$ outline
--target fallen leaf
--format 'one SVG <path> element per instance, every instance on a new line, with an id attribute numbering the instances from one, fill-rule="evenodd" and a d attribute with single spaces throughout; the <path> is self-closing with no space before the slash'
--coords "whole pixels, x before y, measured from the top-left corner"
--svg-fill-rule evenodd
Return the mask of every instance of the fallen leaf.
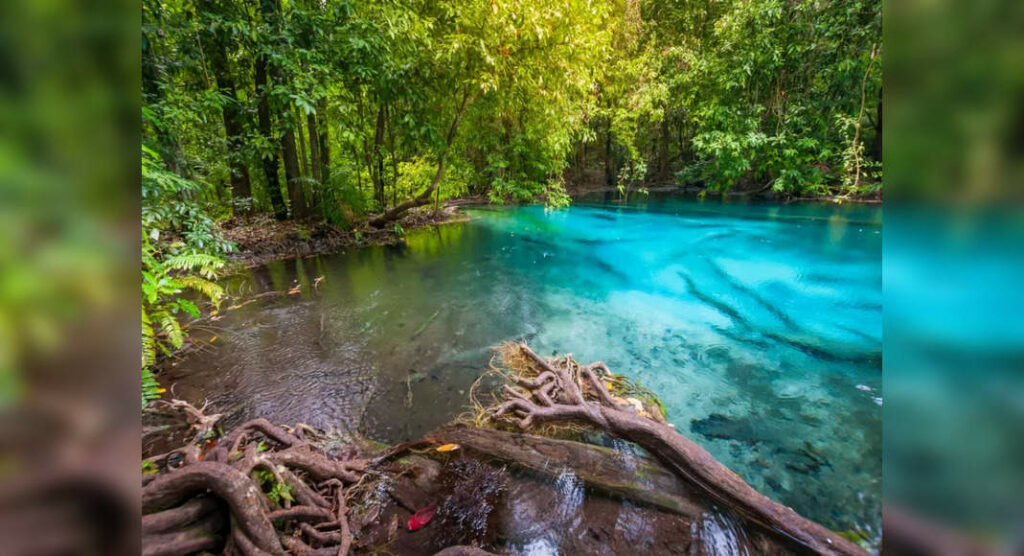
<path id="1" fill-rule="evenodd" d="M 435 505 L 431 505 L 417 511 L 409 520 L 407 524 L 407 529 L 411 532 L 417 531 L 429 523 L 433 519 L 436 507 Z"/>
<path id="2" fill-rule="evenodd" d="M 288 291 L 288 294 L 291 295 L 301 293 L 301 285 L 297 285 Z"/>
<path id="3" fill-rule="evenodd" d="M 461 447 L 457 444 L 451 443 L 440 446 L 435 450 L 438 452 L 449 452 L 457 450 Z"/>
<path id="4" fill-rule="evenodd" d="M 218 336 L 214 335 L 209 341 L 212 343 L 216 341 L 218 337 Z"/>

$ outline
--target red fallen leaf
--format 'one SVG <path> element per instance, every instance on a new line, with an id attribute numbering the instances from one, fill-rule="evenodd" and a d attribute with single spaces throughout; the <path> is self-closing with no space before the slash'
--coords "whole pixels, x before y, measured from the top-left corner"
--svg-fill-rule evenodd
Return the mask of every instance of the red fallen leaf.
<path id="1" fill-rule="evenodd" d="M 407 527 L 410 532 L 416 531 L 428 524 L 434 516 L 436 505 L 431 505 L 417 511 L 409 520 L 407 524 Z"/>

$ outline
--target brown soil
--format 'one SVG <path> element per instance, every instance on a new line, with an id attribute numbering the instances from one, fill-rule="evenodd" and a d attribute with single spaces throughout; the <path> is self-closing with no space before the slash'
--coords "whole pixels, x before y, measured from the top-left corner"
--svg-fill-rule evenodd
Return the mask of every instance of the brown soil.
<path id="1" fill-rule="evenodd" d="M 220 225 L 225 237 L 237 245 L 238 251 L 228 257 L 235 263 L 248 268 L 262 265 L 274 260 L 307 257 L 335 252 L 346 248 L 398 243 L 401 239 L 402 233 L 427 226 L 463 221 L 467 218 L 458 211 L 458 207 L 446 205 L 435 211 L 431 206 L 410 211 L 397 222 L 397 226 L 380 229 L 364 225 L 357 225 L 350 229 L 345 229 L 322 222 L 289 220 L 277 221 L 271 215 L 235 216 Z"/>

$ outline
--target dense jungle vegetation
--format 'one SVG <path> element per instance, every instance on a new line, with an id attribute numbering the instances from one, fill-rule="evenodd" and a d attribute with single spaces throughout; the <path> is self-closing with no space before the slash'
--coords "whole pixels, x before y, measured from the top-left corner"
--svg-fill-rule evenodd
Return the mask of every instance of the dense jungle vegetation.
<path id="1" fill-rule="evenodd" d="M 623 199 L 652 185 L 689 184 L 714 192 L 771 192 L 792 197 L 836 195 L 840 198 L 881 195 L 882 95 L 881 1 L 724 0 L 720 1 L 568 0 L 541 3 L 522 0 L 164 0 L 144 0 L 142 35 L 143 401 L 160 392 L 149 369 L 158 353 L 180 347 L 184 340 L 181 317 L 199 314 L 191 289 L 215 303 L 224 295 L 214 280 L 233 246 L 219 235 L 218 220 L 267 212 L 278 219 L 318 220 L 351 230 L 365 225 L 388 226 L 407 209 L 460 196 L 485 196 L 493 202 L 543 202 L 553 207 L 568 204 L 567 188 L 617 187 Z"/>

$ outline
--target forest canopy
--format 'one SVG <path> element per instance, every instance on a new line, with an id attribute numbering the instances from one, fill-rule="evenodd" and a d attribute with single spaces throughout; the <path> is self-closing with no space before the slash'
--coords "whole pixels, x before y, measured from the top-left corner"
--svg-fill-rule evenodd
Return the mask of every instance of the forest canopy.
<path id="1" fill-rule="evenodd" d="M 279 218 L 320 218 L 346 225 L 431 190 L 440 199 L 469 194 L 488 196 L 492 201 L 564 203 L 565 185 L 643 186 L 648 184 L 689 183 L 715 190 L 766 188 L 790 195 L 872 195 L 880 189 L 881 73 L 881 4 L 877 1 L 717 1 L 713 2 L 464 0 L 460 1 L 146 0 L 143 5 L 143 142 L 170 171 L 199 185 L 193 196 L 216 218 L 247 210 L 274 212 Z"/>

